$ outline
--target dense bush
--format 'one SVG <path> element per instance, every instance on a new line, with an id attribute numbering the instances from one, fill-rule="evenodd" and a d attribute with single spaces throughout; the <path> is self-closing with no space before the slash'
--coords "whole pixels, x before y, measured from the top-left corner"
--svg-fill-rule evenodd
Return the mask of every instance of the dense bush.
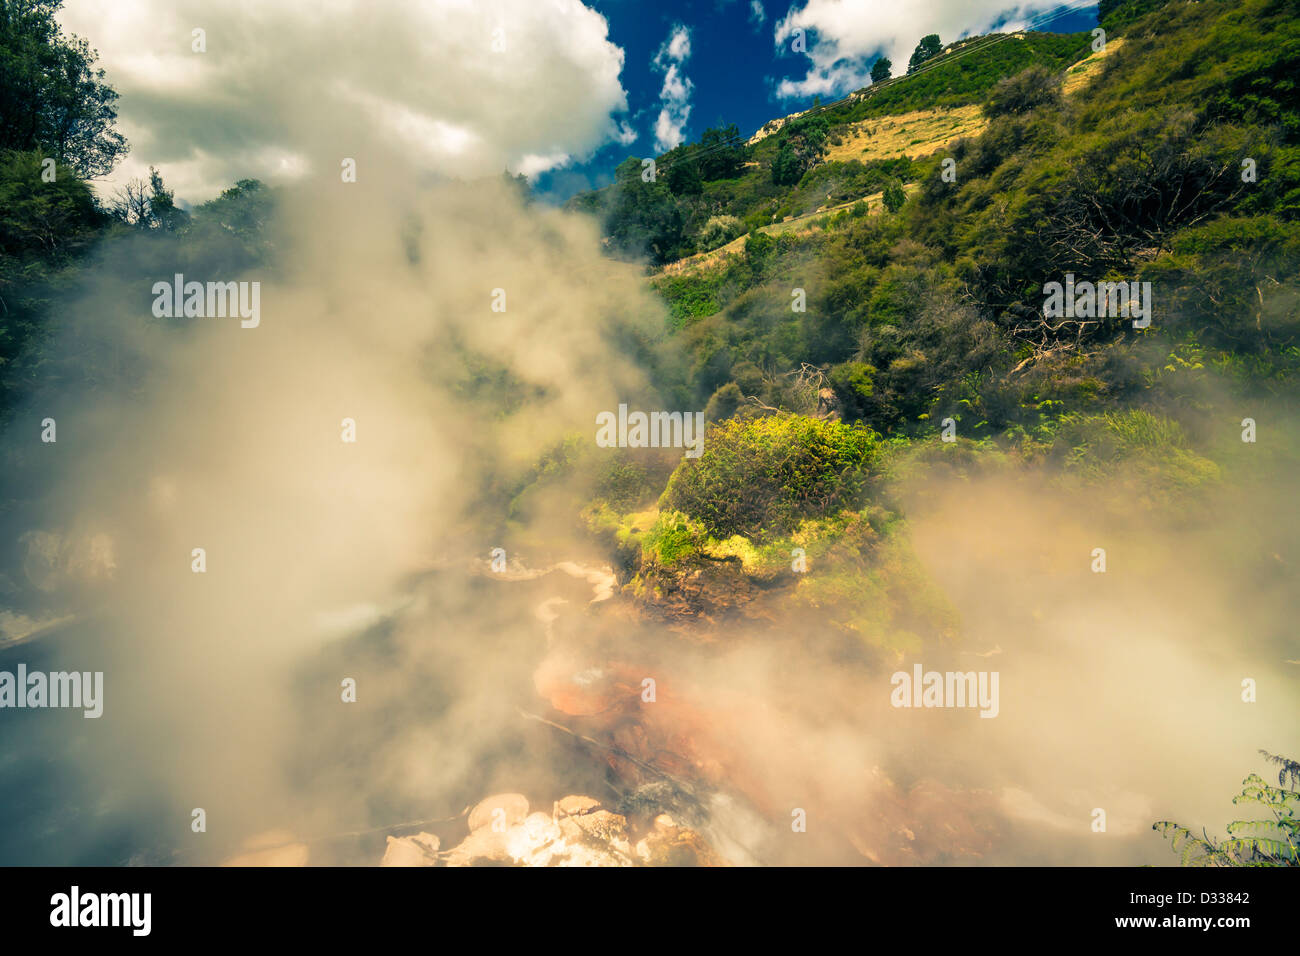
<path id="1" fill-rule="evenodd" d="M 1000 80 L 994 87 L 983 106 L 983 112 L 988 117 L 1026 113 L 1041 106 L 1059 106 L 1061 102 L 1061 78 L 1040 65 L 1033 65 L 1020 73 Z"/>
<path id="2" fill-rule="evenodd" d="M 705 224 L 700 234 L 700 244 L 703 250 L 709 250 L 725 244 L 742 234 L 746 230 L 740 220 L 733 216 L 712 216 Z"/>
<path id="3" fill-rule="evenodd" d="M 863 493 L 875 451 L 876 435 L 866 428 L 797 416 L 770 416 L 748 421 L 731 419 L 707 430 L 702 456 L 684 459 L 670 479 L 660 507 L 677 510 L 702 523 L 714 537 L 724 538 L 737 534 L 759 539 L 772 535 L 791 533 L 803 519 L 825 516 L 854 505 Z"/>

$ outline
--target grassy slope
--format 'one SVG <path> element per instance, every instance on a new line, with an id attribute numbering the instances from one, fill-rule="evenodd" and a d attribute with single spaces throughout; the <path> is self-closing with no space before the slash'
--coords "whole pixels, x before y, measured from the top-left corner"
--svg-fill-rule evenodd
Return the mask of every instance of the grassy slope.
<path id="1" fill-rule="evenodd" d="M 958 137 L 976 134 L 984 125 L 978 105 L 997 81 L 1037 62 L 1059 71 L 1089 55 L 1090 34 L 991 34 L 958 42 L 913 75 L 898 77 L 858 91 L 841 101 L 801 114 L 822 116 L 830 126 L 830 151 L 824 164 L 809 171 L 795 188 L 773 184 L 771 164 L 782 141 L 780 134 L 767 136 L 751 147 L 749 161 L 740 177 L 704 183 L 700 204 L 713 215 L 733 215 L 751 228 L 881 192 L 886 177 L 910 181 L 906 167 L 881 174 L 860 164 L 900 157 L 919 158 L 946 146 Z M 614 186 L 573 196 L 566 208 L 600 214 L 608 205 Z"/>

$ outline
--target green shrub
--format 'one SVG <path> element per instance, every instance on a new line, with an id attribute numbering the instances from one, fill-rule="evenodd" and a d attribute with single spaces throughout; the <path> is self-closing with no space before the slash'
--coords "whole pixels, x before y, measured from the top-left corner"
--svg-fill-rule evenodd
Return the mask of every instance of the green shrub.
<path id="1" fill-rule="evenodd" d="M 1004 78 L 995 85 L 983 107 L 984 114 L 990 119 L 1002 115 L 1016 115 L 1029 112 L 1041 106 L 1060 106 L 1062 97 L 1060 77 L 1041 65 L 1036 64 L 1013 76 Z"/>
<path id="2" fill-rule="evenodd" d="M 906 197 L 901 184 L 894 180 L 885 187 L 882 199 L 883 203 L 890 213 L 897 213 L 905 203 Z"/>
<path id="3" fill-rule="evenodd" d="M 726 244 L 743 233 L 746 229 L 739 219 L 733 216 L 725 215 L 711 217 L 706 222 L 700 234 L 701 249 L 710 250 Z"/>
<path id="4" fill-rule="evenodd" d="M 670 568 L 687 558 L 702 551 L 708 545 L 708 536 L 685 515 L 675 512 L 666 512 L 660 514 L 643 539 L 643 549 L 646 555 L 665 568 Z"/>
<path id="5" fill-rule="evenodd" d="M 877 436 L 867 428 L 797 416 L 773 416 L 747 421 L 732 419 L 708 429 L 700 458 L 683 460 L 671 477 L 660 504 L 662 508 L 678 510 L 701 522 L 714 537 L 725 538 L 737 533 L 760 540 L 768 535 L 790 533 L 803 519 L 826 516 L 853 505 L 862 495 L 874 454 Z"/>
<path id="6" fill-rule="evenodd" d="M 1219 480 L 1220 470 L 1217 464 L 1191 450 L 1182 427 L 1176 421 L 1139 409 L 1094 415 L 1073 413 L 1062 416 L 1055 432 L 1052 454 L 1072 471 L 1090 480 L 1133 486 L 1149 494 L 1171 495 L 1190 492 Z"/>

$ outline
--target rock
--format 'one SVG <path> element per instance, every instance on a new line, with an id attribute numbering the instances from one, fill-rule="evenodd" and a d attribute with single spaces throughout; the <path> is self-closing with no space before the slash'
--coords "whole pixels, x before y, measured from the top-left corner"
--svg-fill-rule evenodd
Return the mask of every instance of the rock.
<path id="1" fill-rule="evenodd" d="M 621 815 L 602 809 L 596 809 L 583 814 L 564 818 L 559 821 L 561 831 L 565 838 L 579 840 L 586 838 L 603 843 L 630 846 L 627 842 L 627 819 Z"/>
<path id="2" fill-rule="evenodd" d="M 528 816 L 529 806 L 527 798 L 517 793 L 505 793 L 489 797 L 479 803 L 470 813 L 468 823 L 471 833 L 491 827 L 494 821 L 494 815 L 503 822 L 505 828 L 521 822 Z M 496 815 L 497 810 L 504 810 L 504 816 Z"/>
<path id="3" fill-rule="evenodd" d="M 637 844 L 635 852 L 645 866 L 726 866 L 726 861 L 708 845 L 699 834 L 689 828 L 676 826 L 668 815 L 662 813 L 654 820 L 654 829 Z"/>
<path id="4" fill-rule="evenodd" d="M 504 865 L 541 866 L 630 866 L 646 863 L 653 865 L 708 865 L 721 861 L 694 831 L 675 826 L 667 815 L 661 815 L 654 832 L 634 850 L 626 817 L 602 807 L 596 799 L 583 795 L 569 795 L 554 803 L 551 817 L 539 811 L 519 818 L 517 801 L 507 813 L 511 822 L 504 832 L 495 832 L 487 825 L 472 831 L 462 843 L 441 855 L 447 866 Z M 491 810 L 506 804 L 509 798 L 523 799 L 518 794 L 503 794 L 481 802 L 475 809 L 486 808 L 490 818 Z M 395 858 L 411 851 L 412 847 L 396 848 L 403 840 L 389 837 L 390 852 Z"/>
<path id="5" fill-rule="evenodd" d="M 380 866 L 436 866 L 440 841 L 439 837 L 433 834 L 422 832 L 411 837 L 387 837 L 387 848 Z"/>
<path id="6" fill-rule="evenodd" d="M 600 807 L 599 801 L 588 796 L 570 795 L 555 802 L 553 816 L 557 819 L 562 816 L 572 816 L 589 812 Z"/>
<path id="7" fill-rule="evenodd" d="M 453 867 L 464 866 L 505 865 L 513 865 L 514 861 L 508 850 L 507 843 L 508 831 L 504 833 L 493 832 L 490 827 L 485 827 L 468 835 L 465 840 L 447 852 L 444 856 L 445 865 Z"/>

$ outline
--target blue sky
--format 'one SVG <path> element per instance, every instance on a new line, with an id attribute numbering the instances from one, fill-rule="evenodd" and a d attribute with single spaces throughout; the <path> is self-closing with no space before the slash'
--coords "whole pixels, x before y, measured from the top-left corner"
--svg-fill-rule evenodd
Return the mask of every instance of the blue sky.
<path id="1" fill-rule="evenodd" d="M 879 54 L 892 54 L 896 75 L 905 70 L 907 55 L 928 26 L 945 44 L 964 36 L 1027 25 L 1057 32 L 1072 32 L 1096 27 L 1096 6 L 1019 5 L 1004 3 L 927 3 L 922 11 L 913 0 L 896 0 L 903 13 L 880 25 L 879 42 L 872 47 L 870 27 L 852 36 L 856 17 L 868 22 L 881 17 L 886 5 L 848 0 L 812 0 L 791 4 L 769 0 L 683 0 L 655 4 L 644 0 L 592 0 L 588 3 L 609 22 L 609 40 L 625 51 L 621 80 L 628 97 L 627 127 L 638 135 L 632 142 L 607 144 L 586 161 L 538 176 L 535 189 L 552 201 L 610 182 L 616 164 L 628 155 L 647 156 L 664 151 L 654 132 L 662 109 L 666 67 L 676 64 L 676 80 L 689 84 L 683 134 L 689 143 L 711 126 L 734 122 L 746 138 L 770 119 L 810 107 L 817 88 L 826 88 L 822 100 L 829 102 L 867 84 L 862 77 Z M 806 24 L 805 44 L 814 56 L 791 52 L 792 38 L 776 43 L 778 29 L 788 16 L 793 24 Z M 660 52 L 685 27 L 690 53 L 680 62 Z M 915 36 L 903 37 L 910 14 L 917 26 Z"/>

